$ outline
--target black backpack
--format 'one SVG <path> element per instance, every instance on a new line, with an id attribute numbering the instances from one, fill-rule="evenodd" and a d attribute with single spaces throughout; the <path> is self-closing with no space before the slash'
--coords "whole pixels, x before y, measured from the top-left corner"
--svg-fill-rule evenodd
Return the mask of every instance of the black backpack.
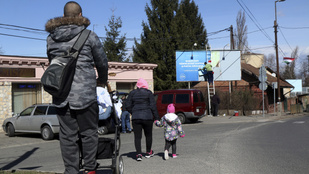
<path id="1" fill-rule="evenodd" d="M 67 55 L 60 56 L 56 56 L 56 57 L 52 59 L 49 66 L 44 73 L 41 79 L 41 82 L 44 88 L 44 90 L 53 96 L 59 99 L 65 100 L 70 92 L 73 79 L 75 72 L 76 65 L 78 56 L 79 56 L 80 51 L 87 39 L 91 31 L 86 29 L 82 31 L 77 40 L 69 51 Z"/>

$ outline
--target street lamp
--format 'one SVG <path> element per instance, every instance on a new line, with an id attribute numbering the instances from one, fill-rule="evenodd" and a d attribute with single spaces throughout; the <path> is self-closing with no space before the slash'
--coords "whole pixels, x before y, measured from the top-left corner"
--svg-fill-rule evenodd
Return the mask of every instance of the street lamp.
<path id="1" fill-rule="evenodd" d="M 194 43 L 192 47 L 192 48 L 191 61 L 193 58 L 193 51 L 194 47 L 198 46 L 197 45 L 197 43 Z"/>
<path id="2" fill-rule="evenodd" d="M 222 60 L 225 60 L 225 47 L 229 45 L 230 44 L 226 44 L 223 48 L 223 55 Z"/>
<path id="3" fill-rule="evenodd" d="M 279 116 L 281 116 L 281 103 L 280 86 L 280 80 L 279 67 L 278 50 L 277 33 L 277 26 L 278 28 L 277 19 L 277 12 L 276 3 L 278 2 L 282 2 L 286 0 L 276 0 L 275 3 L 275 17 L 274 26 L 275 40 L 275 44 L 276 58 L 277 74 L 277 91 L 278 101 L 279 103 L 278 108 Z"/>

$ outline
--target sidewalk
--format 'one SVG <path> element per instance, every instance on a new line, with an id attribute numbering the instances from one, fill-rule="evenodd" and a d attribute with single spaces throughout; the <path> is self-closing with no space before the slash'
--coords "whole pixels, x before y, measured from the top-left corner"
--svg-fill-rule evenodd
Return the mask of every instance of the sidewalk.
<path id="1" fill-rule="evenodd" d="M 207 124 L 211 124 L 228 123 L 247 122 L 264 122 L 268 121 L 281 120 L 285 119 L 292 118 L 300 117 L 308 115 L 309 117 L 309 113 L 307 112 L 299 113 L 295 114 L 285 113 L 287 112 L 282 112 L 281 115 L 282 116 L 274 115 L 274 113 L 268 113 L 263 115 L 263 114 L 256 115 L 242 116 L 221 116 L 223 115 L 212 117 L 214 116 L 209 115 L 202 118 L 201 121 L 205 122 Z"/>

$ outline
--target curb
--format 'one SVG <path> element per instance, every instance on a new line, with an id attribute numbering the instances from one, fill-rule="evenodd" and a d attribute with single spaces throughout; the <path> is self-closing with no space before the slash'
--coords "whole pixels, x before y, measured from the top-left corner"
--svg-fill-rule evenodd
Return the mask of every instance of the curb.
<path id="1" fill-rule="evenodd" d="M 207 124 L 211 124 L 228 123 L 248 122 L 262 122 L 278 120 L 282 120 L 292 118 L 302 117 L 308 115 L 309 115 L 308 113 L 304 112 L 302 113 L 293 114 L 287 113 L 282 113 L 282 115 L 280 116 L 272 114 L 268 114 L 260 115 L 239 116 L 206 116 L 199 120 Z"/>

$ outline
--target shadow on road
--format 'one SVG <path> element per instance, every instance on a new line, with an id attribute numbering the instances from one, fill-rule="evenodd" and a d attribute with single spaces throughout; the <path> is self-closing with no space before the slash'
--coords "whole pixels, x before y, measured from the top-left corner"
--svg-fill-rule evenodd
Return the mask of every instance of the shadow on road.
<path id="1" fill-rule="evenodd" d="M 23 155 L 21 156 L 17 159 L 4 166 L 2 166 L 4 167 L 0 169 L 3 170 L 9 170 L 20 163 L 25 160 L 30 156 L 37 150 L 40 148 L 37 147 L 27 152 Z M 34 167 L 29 167 L 26 169 L 32 170 L 43 166 L 32 166 Z"/>

